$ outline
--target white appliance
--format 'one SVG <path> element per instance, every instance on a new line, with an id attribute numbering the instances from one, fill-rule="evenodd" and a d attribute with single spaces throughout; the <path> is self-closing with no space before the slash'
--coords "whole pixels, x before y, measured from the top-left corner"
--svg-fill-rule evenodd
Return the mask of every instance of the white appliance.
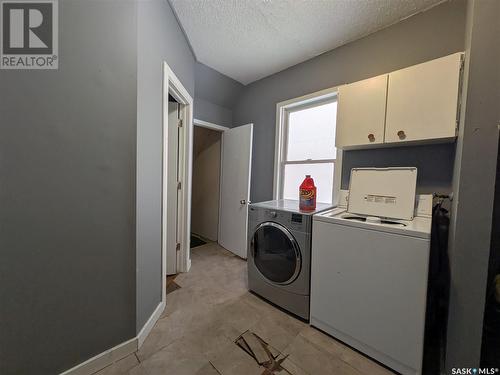
<path id="1" fill-rule="evenodd" d="M 348 199 L 344 193 L 337 208 L 315 215 L 313 221 L 310 323 L 315 326 L 402 374 L 421 374 L 422 367 L 432 212 L 432 195 L 415 196 L 417 168 L 352 169 Z"/>

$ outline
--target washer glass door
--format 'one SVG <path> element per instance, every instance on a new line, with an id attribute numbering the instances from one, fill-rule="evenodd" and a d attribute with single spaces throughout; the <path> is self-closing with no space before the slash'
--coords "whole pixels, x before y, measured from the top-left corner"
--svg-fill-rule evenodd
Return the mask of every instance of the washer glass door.
<path id="1" fill-rule="evenodd" d="M 254 233 L 251 243 L 252 256 L 255 265 L 262 275 L 271 282 L 279 284 L 288 284 L 294 281 L 297 277 L 300 271 L 301 263 L 301 258 L 298 244 L 290 232 L 283 226 L 279 224 L 271 222 L 266 222 L 259 225 Z"/>

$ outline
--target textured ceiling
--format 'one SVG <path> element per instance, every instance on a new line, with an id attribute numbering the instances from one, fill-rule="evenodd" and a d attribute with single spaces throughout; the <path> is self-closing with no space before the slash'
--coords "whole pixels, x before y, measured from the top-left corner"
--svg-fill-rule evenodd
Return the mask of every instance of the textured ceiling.
<path id="1" fill-rule="evenodd" d="M 369 34 L 437 4 L 443 0 L 170 0 L 172 5 L 193 49 L 198 61 L 244 84 L 249 83 L 272 74 Z"/>

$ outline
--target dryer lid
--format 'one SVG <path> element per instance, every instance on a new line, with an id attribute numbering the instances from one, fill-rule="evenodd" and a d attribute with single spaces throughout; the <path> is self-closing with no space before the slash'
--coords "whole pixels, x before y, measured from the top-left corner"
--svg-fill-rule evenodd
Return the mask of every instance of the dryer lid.
<path id="1" fill-rule="evenodd" d="M 375 216 L 394 219 L 407 220 L 412 220 L 414 215 L 416 186 L 417 172 L 417 168 L 411 167 L 403 167 L 399 168 L 353 168 L 351 171 L 347 212 L 358 215 Z"/>

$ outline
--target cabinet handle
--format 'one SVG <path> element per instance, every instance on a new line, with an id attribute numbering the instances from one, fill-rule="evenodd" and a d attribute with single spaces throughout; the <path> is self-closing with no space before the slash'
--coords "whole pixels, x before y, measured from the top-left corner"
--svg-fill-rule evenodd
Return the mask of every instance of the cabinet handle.
<path id="1" fill-rule="evenodd" d="M 374 133 L 373 135 L 372 133 L 368 135 L 368 138 L 370 142 L 374 142 L 375 140 L 375 138 Z"/>
<path id="2" fill-rule="evenodd" d="M 401 130 L 397 132 L 397 134 L 400 140 L 404 140 L 406 137 L 406 135 L 404 131 L 402 130 Z"/>

